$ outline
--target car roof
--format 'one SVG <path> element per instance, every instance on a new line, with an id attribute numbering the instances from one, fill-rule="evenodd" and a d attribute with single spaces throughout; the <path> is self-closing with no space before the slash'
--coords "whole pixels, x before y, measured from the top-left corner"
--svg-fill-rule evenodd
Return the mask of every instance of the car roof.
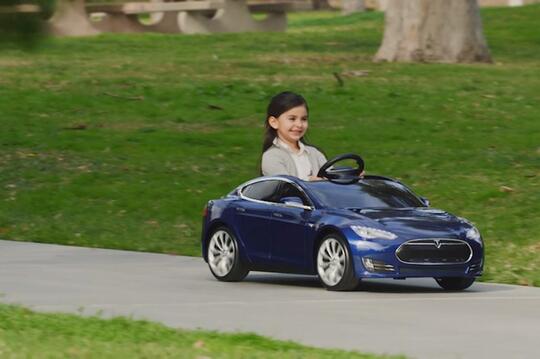
<path id="1" fill-rule="evenodd" d="M 243 183 L 230 192 L 229 195 L 234 194 L 236 195 L 240 189 L 251 184 L 263 181 L 277 180 L 281 180 L 287 182 L 294 183 L 309 195 L 310 199 L 315 202 L 314 204 L 318 207 L 322 205 L 319 202 L 311 193 L 310 188 L 314 186 L 324 185 L 325 186 L 347 186 L 351 184 L 344 184 L 334 183 L 327 180 L 309 181 L 304 181 L 297 177 L 288 175 L 276 175 L 274 176 L 263 176 L 252 179 Z M 405 186 L 404 184 L 397 180 L 389 177 L 377 175 L 367 175 L 362 178 L 362 180 L 379 180 L 395 182 Z"/>
<path id="2" fill-rule="evenodd" d="M 255 178 L 245 182 L 237 187 L 242 187 L 248 184 L 266 180 L 278 179 L 282 179 L 300 184 L 306 184 L 320 182 L 324 181 L 325 182 L 330 182 L 326 179 L 315 181 L 306 181 L 294 176 L 288 175 L 274 175 L 272 176 L 263 176 Z M 384 180 L 401 183 L 401 182 L 396 179 L 390 177 L 378 175 L 365 175 L 362 179 L 375 179 Z M 342 184 L 336 184 L 341 186 Z"/>

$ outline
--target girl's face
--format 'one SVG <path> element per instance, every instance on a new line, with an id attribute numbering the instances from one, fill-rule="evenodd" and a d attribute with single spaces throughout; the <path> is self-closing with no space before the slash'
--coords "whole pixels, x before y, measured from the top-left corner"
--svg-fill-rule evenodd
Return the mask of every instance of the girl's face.
<path id="1" fill-rule="evenodd" d="M 304 135 L 308 127 L 308 114 L 305 105 L 300 105 L 302 106 L 295 107 L 283 113 L 277 118 L 272 116 L 268 118 L 269 125 L 276 130 L 278 135 L 283 141 L 296 147 L 298 142 Z"/>

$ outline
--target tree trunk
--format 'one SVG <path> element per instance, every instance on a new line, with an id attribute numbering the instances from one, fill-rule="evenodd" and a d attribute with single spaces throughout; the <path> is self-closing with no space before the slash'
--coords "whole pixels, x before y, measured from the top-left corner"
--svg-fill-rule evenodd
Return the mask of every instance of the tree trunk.
<path id="1" fill-rule="evenodd" d="M 85 36 L 98 34 L 100 32 L 94 28 L 88 18 L 85 8 L 85 0 L 57 0 L 55 12 L 49 22 L 49 31 L 52 35 L 59 36 Z"/>
<path id="2" fill-rule="evenodd" d="M 484 37 L 478 5 L 476 0 L 389 0 L 385 18 L 385 30 L 383 42 L 374 59 L 376 61 L 405 62 L 444 62 L 451 63 L 474 62 L 491 62 L 490 54 Z"/>
<path id="3" fill-rule="evenodd" d="M 313 9 L 318 10 L 324 10 L 333 9 L 333 6 L 330 4 L 329 0 L 312 0 L 313 8 Z"/>
<path id="4" fill-rule="evenodd" d="M 357 12 L 361 12 L 365 11 L 364 0 L 342 0 L 342 14 L 347 15 L 352 14 Z"/>

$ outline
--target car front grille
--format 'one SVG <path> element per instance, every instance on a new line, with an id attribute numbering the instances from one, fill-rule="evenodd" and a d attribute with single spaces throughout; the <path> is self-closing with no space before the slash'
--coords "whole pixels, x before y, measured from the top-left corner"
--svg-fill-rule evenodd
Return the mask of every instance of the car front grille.
<path id="1" fill-rule="evenodd" d="M 453 264 L 463 264 L 468 262 L 472 256 L 472 249 L 465 241 L 454 239 L 435 238 L 431 239 L 422 239 L 412 240 L 404 243 L 397 249 L 396 254 L 397 258 L 402 262 L 408 264 L 421 264 L 430 265 Z"/>

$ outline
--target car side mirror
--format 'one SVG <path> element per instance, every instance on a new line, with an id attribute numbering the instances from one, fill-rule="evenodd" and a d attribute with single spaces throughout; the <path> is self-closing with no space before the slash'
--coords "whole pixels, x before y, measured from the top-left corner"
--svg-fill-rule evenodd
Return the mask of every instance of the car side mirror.
<path id="1" fill-rule="evenodd" d="M 430 206 L 430 202 L 427 198 L 423 197 L 420 197 L 421 201 L 423 202 L 426 207 L 429 207 Z"/>
<path id="2" fill-rule="evenodd" d="M 291 203 L 303 205 L 303 202 L 301 198 L 296 196 L 292 196 L 288 197 L 282 197 L 280 200 L 281 203 L 286 204 Z"/>

